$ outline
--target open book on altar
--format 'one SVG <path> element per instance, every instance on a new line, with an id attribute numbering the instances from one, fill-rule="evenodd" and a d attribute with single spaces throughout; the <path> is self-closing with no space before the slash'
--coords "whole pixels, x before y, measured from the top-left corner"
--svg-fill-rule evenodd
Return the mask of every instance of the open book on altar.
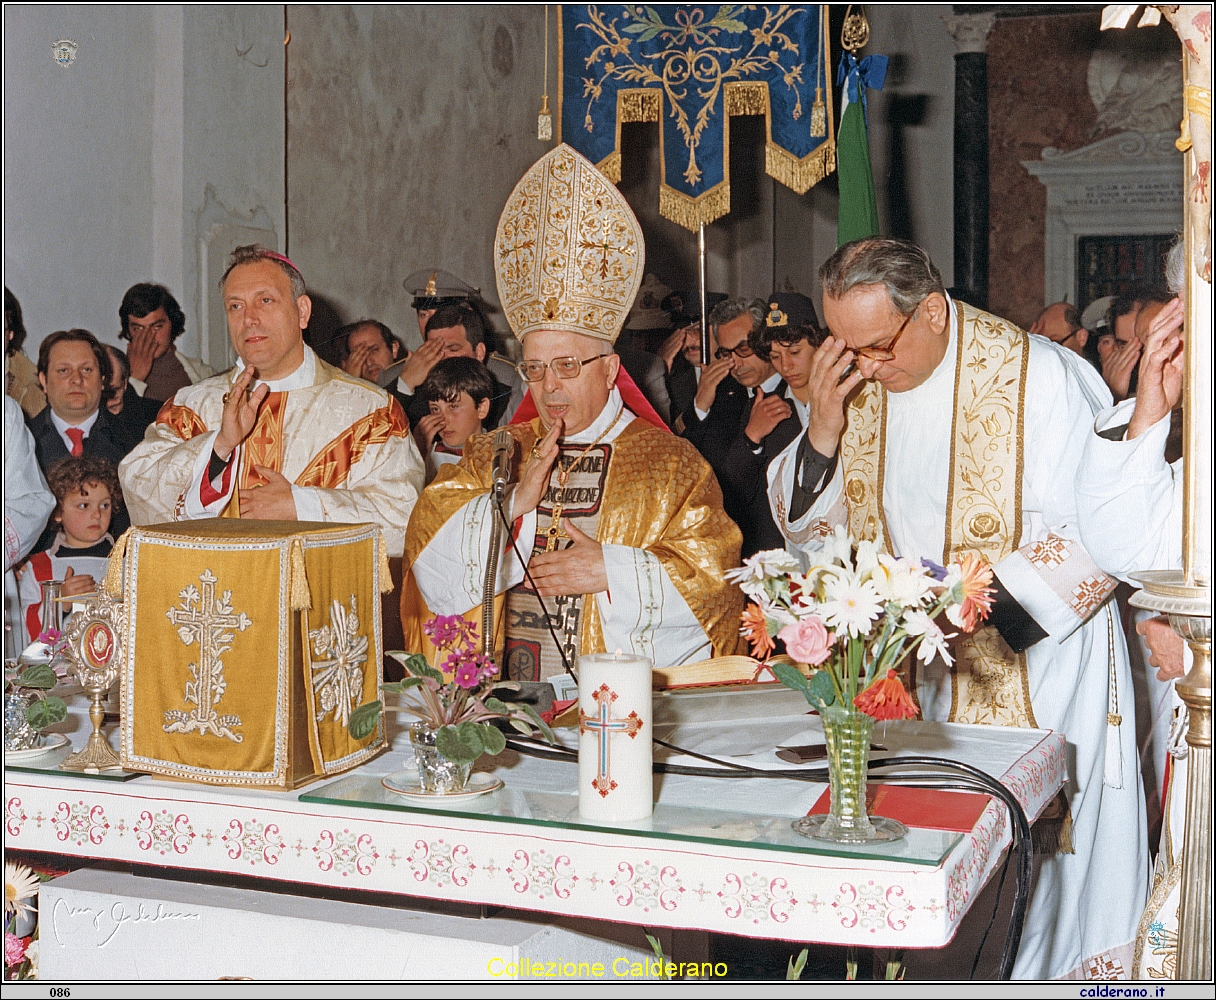
<path id="1" fill-rule="evenodd" d="M 731 655 L 671 666 L 654 668 L 652 685 L 655 690 L 665 690 L 760 683 L 780 683 L 770 668 L 770 664 L 782 663 L 796 666 L 805 673 L 809 673 L 809 668 L 804 665 L 796 664 L 789 656 L 782 654 L 763 661 L 744 655 Z"/>

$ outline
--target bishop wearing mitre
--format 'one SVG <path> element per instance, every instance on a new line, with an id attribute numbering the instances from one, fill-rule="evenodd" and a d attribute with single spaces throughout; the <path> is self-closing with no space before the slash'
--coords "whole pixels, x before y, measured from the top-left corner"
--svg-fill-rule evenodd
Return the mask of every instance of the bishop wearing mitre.
<path id="1" fill-rule="evenodd" d="M 722 577 L 738 560 L 742 535 L 723 510 L 721 492 L 710 468 L 690 444 L 670 433 L 625 373 L 612 349 L 644 276 L 644 246 L 639 224 L 621 194 L 591 163 L 563 143 L 536 162 L 515 187 L 499 220 L 494 249 L 497 290 L 511 329 L 523 346 L 520 372 L 530 391 L 509 429 L 515 443 L 504 513 L 510 529 L 499 566 L 496 593 L 505 596 L 505 665 L 511 679 L 542 680 L 561 672 L 577 655 L 622 649 L 666 666 L 735 652 L 743 595 Z M 460 463 L 444 467 L 419 500 L 407 531 L 402 613 L 407 639 L 421 640 L 421 622 L 433 613 L 464 614 L 481 602 L 491 524 L 492 436 L 470 438 Z"/>
<path id="2" fill-rule="evenodd" d="M 1014 971 L 1015 978 L 1127 978 L 1147 888 L 1148 860 L 1145 807 L 1136 750 L 1132 683 L 1124 636 L 1113 598 L 1115 581 L 1098 568 L 1080 540 L 1075 486 L 1078 466 L 1097 413 L 1111 401 L 1094 369 L 1076 354 L 950 297 L 926 251 L 902 240 L 867 238 L 840 246 L 820 269 L 824 315 L 830 334 L 812 360 L 807 431 L 769 465 L 769 503 L 790 550 L 813 562 L 835 525 L 846 525 L 853 538 L 874 540 L 890 554 L 944 564 L 965 553 L 981 553 L 993 566 L 996 598 L 986 626 L 955 644 L 952 667 L 935 662 L 914 668 L 914 688 L 925 720 L 1049 729 L 1064 734 L 1068 744 L 1068 781 L 1054 811 L 1053 835 L 1036 837 L 1041 862 Z"/>
<path id="3" fill-rule="evenodd" d="M 424 467 L 399 404 L 380 388 L 324 363 L 302 340 L 312 308 L 301 273 L 288 258 L 257 245 L 235 249 L 220 285 L 230 336 L 238 361 L 232 370 L 179 390 L 162 408 L 142 441 L 122 462 L 118 471 L 133 524 L 221 517 L 379 524 L 384 531 L 388 556 L 400 556 L 409 516 L 424 480 Z"/>

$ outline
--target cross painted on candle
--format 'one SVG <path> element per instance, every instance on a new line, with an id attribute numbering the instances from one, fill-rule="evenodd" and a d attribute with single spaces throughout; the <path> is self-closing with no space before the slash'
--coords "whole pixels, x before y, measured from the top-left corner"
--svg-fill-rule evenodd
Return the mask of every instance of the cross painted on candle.
<path id="1" fill-rule="evenodd" d="M 625 734 L 633 740 L 644 726 L 636 711 L 631 711 L 628 717 L 620 719 L 611 719 L 611 706 L 618 696 L 604 683 L 591 695 L 598 707 L 597 715 L 590 715 L 580 710 L 580 735 L 592 731 L 598 738 L 598 772 L 591 784 L 603 798 L 618 786 L 611 776 L 610 736 L 614 734 Z"/>

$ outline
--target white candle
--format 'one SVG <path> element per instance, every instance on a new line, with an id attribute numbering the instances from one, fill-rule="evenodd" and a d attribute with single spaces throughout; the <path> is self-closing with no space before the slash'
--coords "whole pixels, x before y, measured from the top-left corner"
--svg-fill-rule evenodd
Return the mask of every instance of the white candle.
<path id="1" fill-rule="evenodd" d="M 653 813 L 652 743 L 653 735 L 652 693 L 652 663 L 648 659 L 618 651 L 614 654 L 591 654 L 578 658 L 580 726 L 579 753 L 579 810 L 582 818 L 600 821 L 629 821 L 647 818 Z"/>

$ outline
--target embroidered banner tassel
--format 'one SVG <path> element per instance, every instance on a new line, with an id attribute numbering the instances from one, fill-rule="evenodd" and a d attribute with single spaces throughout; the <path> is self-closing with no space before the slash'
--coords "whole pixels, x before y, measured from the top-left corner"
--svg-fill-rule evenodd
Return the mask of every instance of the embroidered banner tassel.
<path id="1" fill-rule="evenodd" d="M 298 538 L 294 538 L 291 543 L 290 550 L 290 570 L 289 597 L 291 610 L 296 611 L 311 609 L 312 605 L 306 572 L 302 541 Z"/>
<path id="2" fill-rule="evenodd" d="M 810 122 L 810 133 L 812 137 L 822 137 L 826 135 L 826 108 L 823 98 L 823 89 L 817 86 L 815 100 L 812 106 Z"/>
<path id="3" fill-rule="evenodd" d="M 123 570 L 123 563 L 131 529 L 129 529 L 118 538 L 114 545 L 107 564 L 107 568 L 103 584 L 103 591 L 113 597 L 122 598 L 124 593 Z"/>

